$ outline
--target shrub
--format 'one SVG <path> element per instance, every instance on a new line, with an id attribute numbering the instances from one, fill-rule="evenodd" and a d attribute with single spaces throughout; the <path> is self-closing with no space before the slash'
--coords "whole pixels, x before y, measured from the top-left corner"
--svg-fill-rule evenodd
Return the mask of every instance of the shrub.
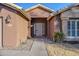
<path id="1" fill-rule="evenodd" d="M 54 34 L 54 38 L 55 42 L 60 41 L 62 41 L 64 38 L 64 33 L 62 32 L 55 32 Z"/>

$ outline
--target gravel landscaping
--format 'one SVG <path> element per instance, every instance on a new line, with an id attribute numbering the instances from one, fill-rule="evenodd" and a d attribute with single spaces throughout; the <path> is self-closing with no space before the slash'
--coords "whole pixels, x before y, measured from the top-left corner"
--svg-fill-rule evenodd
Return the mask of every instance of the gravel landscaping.
<path id="1" fill-rule="evenodd" d="M 79 56 L 79 44 L 73 44 L 61 43 L 53 43 L 51 44 L 47 44 L 46 48 L 47 46 L 48 55 L 51 56 Z"/>

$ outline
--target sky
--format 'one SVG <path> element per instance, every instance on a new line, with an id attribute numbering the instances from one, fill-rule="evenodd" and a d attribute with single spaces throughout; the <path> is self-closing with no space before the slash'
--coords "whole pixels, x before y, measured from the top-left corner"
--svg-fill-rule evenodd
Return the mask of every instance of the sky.
<path id="1" fill-rule="evenodd" d="M 65 7 L 69 5 L 71 5 L 71 3 L 40 3 L 43 5 L 55 11 L 56 11 Z M 35 5 L 40 4 L 38 3 L 16 3 L 16 5 L 18 5 L 24 9 L 27 9 Z"/>

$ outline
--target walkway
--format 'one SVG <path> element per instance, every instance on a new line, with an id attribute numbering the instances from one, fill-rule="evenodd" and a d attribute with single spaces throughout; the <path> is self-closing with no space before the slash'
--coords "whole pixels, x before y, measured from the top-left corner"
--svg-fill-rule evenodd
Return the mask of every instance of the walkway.
<path id="1" fill-rule="evenodd" d="M 32 47 L 30 53 L 30 55 L 39 56 L 47 56 L 48 55 L 47 52 L 44 41 L 44 39 L 35 39 Z"/>
<path id="2" fill-rule="evenodd" d="M 47 55 L 46 45 L 44 40 L 46 39 L 44 38 L 37 38 L 39 39 L 35 38 L 37 39 L 29 39 L 26 43 L 22 44 L 22 46 L 18 48 L 14 49 L 9 49 L 3 48 L 5 49 L 0 49 L 0 55 L 3 56 L 47 56 L 48 54 Z"/>

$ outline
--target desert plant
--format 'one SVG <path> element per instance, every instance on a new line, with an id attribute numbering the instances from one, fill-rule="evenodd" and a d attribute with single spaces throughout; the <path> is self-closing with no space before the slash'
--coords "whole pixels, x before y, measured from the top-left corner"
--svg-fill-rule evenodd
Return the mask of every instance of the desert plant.
<path id="1" fill-rule="evenodd" d="M 55 42 L 60 41 L 62 41 L 64 37 L 64 33 L 62 32 L 55 32 L 54 35 L 54 40 Z"/>

